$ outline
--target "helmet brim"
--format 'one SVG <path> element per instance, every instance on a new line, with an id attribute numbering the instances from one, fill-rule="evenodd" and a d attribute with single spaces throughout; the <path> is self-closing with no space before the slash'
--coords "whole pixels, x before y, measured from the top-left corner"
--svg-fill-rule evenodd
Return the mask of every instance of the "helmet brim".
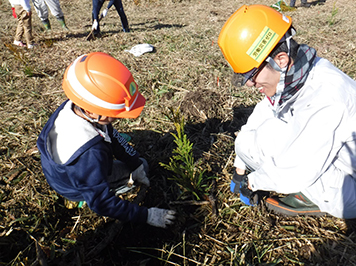
<path id="1" fill-rule="evenodd" d="M 134 104 L 131 108 L 130 110 L 121 112 L 116 116 L 114 117 L 119 118 L 137 118 L 141 113 L 144 107 L 146 100 L 138 91 L 137 98 Z"/>

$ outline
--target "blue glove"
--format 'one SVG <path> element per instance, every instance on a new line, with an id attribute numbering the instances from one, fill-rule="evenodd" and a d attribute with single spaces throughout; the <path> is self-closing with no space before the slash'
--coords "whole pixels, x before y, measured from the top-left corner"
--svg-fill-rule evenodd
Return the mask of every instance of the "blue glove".
<path id="1" fill-rule="evenodd" d="M 242 175 L 238 175 L 234 170 L 233 178 L 230 184 L 230 191 L 236 194 L 239 193 L 240 195 L 240 201 L 249 206 L 257 206 L 259 202 L 259 198 L 257 193 L 252 191 L 253 190 L 248 189 L 248 179 L 246 174 Z"/>

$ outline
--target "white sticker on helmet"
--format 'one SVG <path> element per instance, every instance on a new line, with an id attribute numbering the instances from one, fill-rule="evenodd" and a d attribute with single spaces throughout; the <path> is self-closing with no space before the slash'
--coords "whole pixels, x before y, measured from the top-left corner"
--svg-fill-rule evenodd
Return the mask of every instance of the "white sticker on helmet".
<path id="1" fill-rule="evenodd" d="M 282 15 L 282 19 L 287 23 L 289 24 L 290 22 L 288 18 L 289 17 L 287 17 L 284 15 Z"/>

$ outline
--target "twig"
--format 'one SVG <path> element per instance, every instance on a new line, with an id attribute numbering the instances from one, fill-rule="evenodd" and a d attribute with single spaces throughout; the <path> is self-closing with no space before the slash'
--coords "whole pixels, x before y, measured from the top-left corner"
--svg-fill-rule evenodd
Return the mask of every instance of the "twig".
<path id="1" fill-rule="evenodd" d="M 189 90 L 182 88 L 169 84 L 158 81 L 157 83 L 161 85 L 164 85 L 169 87 L 173 89 L 185 92 L 189 92 Z"/>
<path id="2" fill-rule="evenodd" d="M 218 244 L 224 246 L 228 245 L 228 244 L 218 240 L 208 235 L 205 235 L 206 237 L 212 240 Z"/>
<path id="3" fill-rule="evenodd" d="M 169 202 L 169 205 L 199 205 L 197 206 L 204 205 L 209 205 L 210 203 L 210 201 L 198 201 L 192 200 L 189 200 L 185 201 L 173 201 Z"/>
<path id="4" fill-rule="evenodd" d="M 34 240 L 36 249 L 36 259 L 41 266 L 45 266 L 49 265 L 47 263 L 46 256 L 37 240 L 37 239 L 30 234 L 29 233 L 30 238 Z"/>
<path id="5" fill-rule="evenodd" d="M 89 40 L 95 39 L 94 33 L 94 29 L 92 28 L 90 32 L 87 36 L 86 38 L 87 42 Z M 98 19 L 98 25 L 99 23 L 102 19 L 103 18 L 102 13 Z"/>
<path id="6" fill-rule="evenodd" d="M 71 231 L 71 234 L 75 229 L 75 228 L 79 222 L 81 217 L 80 215 L 75 218 L 77 218 L 75 223 Z"/>

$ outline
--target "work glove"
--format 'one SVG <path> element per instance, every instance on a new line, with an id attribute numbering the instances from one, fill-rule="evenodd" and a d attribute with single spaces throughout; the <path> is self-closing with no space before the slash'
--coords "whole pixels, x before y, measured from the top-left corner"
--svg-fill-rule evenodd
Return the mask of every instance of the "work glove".
<path id="1" fill-rule="evenodd" d="M 258 196 L 257 192 L 254 192 L 248 188 L 248 179 L 246 174 L 245 177 L 241 182 L 240 185 L 240 200 L 245 204 L 251 206 L 257 206 L 259 202 L 259 194 Z"/>
<path id="2" fill-rule="evenodd" d="M 133 180 L 143 184 L 147 186 L 150 186 L 150 182 L 148 178 L 144 169 L 144 165 L 142 163 L 138 168 L 131 173 L 132 178 Z"/>
<path id="3" fill-rule="evenodd" d="M 240 193 L 240 200 L 245 204 L 250 206 L 254 206 L 258 205 L 259 201 L 259 197 L 257 193 L 252 191 L 248 187 L 248 178 L 246 174 L 242 175 L 237 174 L 234 170 L 233 178 L 230 184 L 230 190 L 234 193 Z"/>
<path id="4" fill-rule="evenodd" d="M 166 228 L 167 225 L 173 224 L 174 221 L 176 217 L 175 218 L 176 212 L 173 210 L 164 209 L 153 207 L 148 209 L 148 213 L 147 222 L 148 224 L 157 227 Z"/>
<path id="5" fill-rule="evenodd" d="M 101 15 L 103 18 L 107 15 L 108 11 L 108 10 L 109 9 L 105 8 L 102 13 Z"/>
<path id="6" fill-rule="evenodd" d="M 98 22 L 96 19 L 93 21 L 92 30 L 97 30 L 98 26 Z"/>

